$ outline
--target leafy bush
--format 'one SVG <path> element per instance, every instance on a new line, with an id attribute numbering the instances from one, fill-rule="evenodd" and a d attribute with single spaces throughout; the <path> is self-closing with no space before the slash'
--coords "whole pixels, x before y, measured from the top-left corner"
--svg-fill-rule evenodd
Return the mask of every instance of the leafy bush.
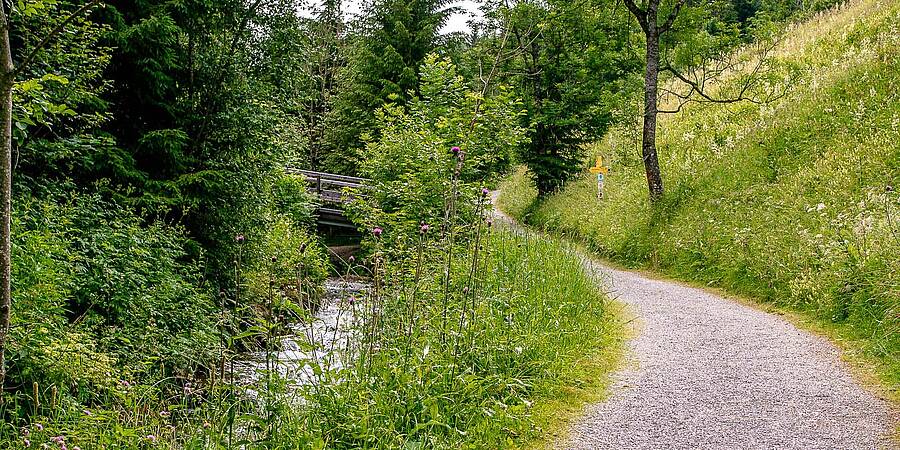
<path id="1" fill-rule="evenodd" d="M 248 271 L 245 276 L 248 298 L 241 299 L 254 305 L 266 305 L 274 301 L 279 309 L 291 310 L 301 306 L 311 309 L 320 299 L 323 292 L 322 283 L 328 274 L 327 260 L 322 247 L 315 237 L 298 228 L 289 219 L 278 219 L 270 226 L 262 243 L 257 251 L 264 255 L 269 255 L 269 260 Z"/>
<path id="2" fill-rule="evenodd" d="M 388 105 L 378 115 L 380 130 L 379 139 L 368 144 L 361 172 L 373 180 L 374 188 L 366 202 L 360 202 L 356 216 L 369 230 L 377 226 L 387 230 L 386 238 L 396 239 L 402 236 L 417 236 L 420 221 L 435 225 L 444 221 L 446 208 L 454 202 L 459 223 L 471 223 L 485 182 L 509 168 L 514 150 L 526 136 L 518 123 L 521 107 L 502 87 L 498 95 L 486 98 L 468 88 L 452 63 L 431 55 L 422 67 L 421 96 L 410 100 L 406 107 Z M 450 150 L 458 146 L 459 154 Z"/>
<path id="3" fill-rule="evenodd" d="M 185 260 L 183 231 L 157 222 L 146 226 L 135 215 L 94 195 L 74 194 L 68 200 L 44 199 L 22 199 L 16 212 L 14 256 L 14 295 L 17 300 L 14 322 L 17 331 L 14 341 L 18 349 L 12 356 L 12 376 L 20 381 L 56 384 L 62 389 L 84 383 L 106 380 L 113 364 L 132 374 L 171 373 L 190 373 L 211 360 L 218 351 L 219 340 L 215 327 L 212 298 L 200 286 L 200 267 Z"/>

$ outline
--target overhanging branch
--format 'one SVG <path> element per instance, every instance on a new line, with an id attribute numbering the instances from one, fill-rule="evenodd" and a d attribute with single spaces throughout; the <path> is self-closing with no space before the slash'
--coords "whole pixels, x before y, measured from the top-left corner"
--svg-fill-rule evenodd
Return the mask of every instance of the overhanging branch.
<path id="1" fill-rule="evenodd" d="M 31 51 L 22 61 L 14 71 L 12 75 L 14 79 L 31 64 L 38 53 L 53 40 L 56 36 L 62 32 L 67 25 L 86 12 L 91 8 L 101 3 L 101 0 L 92 0 L 72 13 L 61 22 L 36 45 Z"/>
<path id="2" fill-rule="evenodd" d="M 688 103 L 709 103 L 728 104 L 742 102 L 757 104 L 766 104 L 786 96 L 792 83 L 788 81 L 783 84 L 783 88 L 760 94 L 757 88 L 761 86 L 761 81 L 773 73 L 769 63 L 771 59 L 770 55 L 778 42 L 773 41 L 756 43 L 756 54 L 752 64 L 742 69 L 743 63 L 741 59 L 723 54 L 712 55 L 704 64 L 690 67 L 684 71 L 677 69 L 669 63 L 662 64 L 659 72 L 668 72 L 679 82 L 686 86 L 687 90 L 679 90 L 675 88 L 660 88 L 660 98 L 678 99 L 678 106 L 673 109 L 659 109 L 661 113 L 677 113 Z M 710 92 L 710 87 L 729 73 L 739 74 L 733 81 L 733 88 L 728 96 L 718 96 Z"/>

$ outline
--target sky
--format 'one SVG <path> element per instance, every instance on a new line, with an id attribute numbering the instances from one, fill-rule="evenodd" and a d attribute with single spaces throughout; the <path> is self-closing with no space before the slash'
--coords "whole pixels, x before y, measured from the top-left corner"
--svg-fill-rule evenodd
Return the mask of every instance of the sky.
<path id="1" fill-rule="evenodd" d="M 478 9 L 479 3 L 474 0 L 460 0 L 451 3 L 451 6 L 457 6 L 462 8 L 464 12 L 452 15 L 447 24 L 439 31 L 444 34 L 461 31 L 466 32 L 471 31 L 467 23 L 471 18 L 480 18 L 481 14 Z M 361 0 L 342 0 L 342 6 L 345 14 L 349 19 L 359 15 Z M 313 0 L 312 3 L 316 6 L 321 6 L 321 0 Z M 309 10 L 300 13 L 307 16 Z"/>

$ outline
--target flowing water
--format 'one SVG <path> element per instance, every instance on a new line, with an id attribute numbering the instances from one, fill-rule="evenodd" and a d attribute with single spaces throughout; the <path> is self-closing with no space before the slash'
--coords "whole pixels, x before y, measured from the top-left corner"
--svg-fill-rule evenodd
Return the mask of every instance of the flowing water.
<path id="1" fill-rule="evenodd" d="M 326 292 L 322 302 L 314 313 L 312 320 L 291 325 L 287 334 L 281 338 L 273 351 L 269 353 L 269 364 L 287 384 L 290 390 L 295 390 L 299 387 L 314 385 L 320 382 L 322 373 L 329 371 L 338 371 L 347 366 L 354 357 L 354 347 L 357 337 L 359 311 L 363 304 L 369 285 L 365 283 L 330 279 L 325 284 Z M 248 354 L 235 363 L 235 371 L 241 384 L 256 385 L 267 377 L 267 351 L 256 351 Z"/>

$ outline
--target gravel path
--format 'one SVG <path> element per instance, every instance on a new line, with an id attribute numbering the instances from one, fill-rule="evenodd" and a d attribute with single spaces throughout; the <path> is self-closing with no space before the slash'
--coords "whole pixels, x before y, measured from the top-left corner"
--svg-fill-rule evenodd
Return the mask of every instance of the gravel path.
<path id="1" fill-rule="evenodd" d="M 627 367 L 614 376 L 611 399 L 588 407 L 583 417 L 571 427 L 569 440 L 559 448 L 574 449 L 880 449 L 899 448 L 888 437 L 898 420 L 887 404 L 860 387 L 841 360 L 839 350 L 827 340 L 798 329 L 780 317 L 750 308 L 705 291 L 669 282 L 649 279 L 638 274 L 609 268 L 586 259 L 587 268 L 601 278 L 614 298 L 630 306 L 639 321 L 637 336 L 629 342 Z"/>
<path id="2" fill-rule="evenodd" d="M 567 440 L 556 446 L 561 449 L 796 449 L 811 450 L 900 449 L 889 436 L 900 423 L 897 412 L 860 386 L 840 359 L 840 350 L 827 340 L 798 329 L 780 317 L 745 306 L 706 291 L 670 282 L 650 279 L 635 273 L 613 269 L 586 258 L 586 269 L 600 278 L 612 297 L 629 306 L 636 316 L 636 336 L 628 342 L 626 367 L 614 374 L 610 399 L 587 407 L 584 416 L 572 425 Z M 512 223 L 512 219 L 497 211 L 497 220 Z"/>

